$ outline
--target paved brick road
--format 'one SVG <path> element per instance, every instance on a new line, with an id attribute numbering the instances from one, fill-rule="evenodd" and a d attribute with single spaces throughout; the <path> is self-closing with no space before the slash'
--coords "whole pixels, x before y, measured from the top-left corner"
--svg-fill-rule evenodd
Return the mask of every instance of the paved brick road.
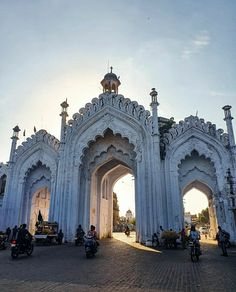
<path id="1" fill-rule="evenodd" d="M 56 291 L 54 292 L 64 291 L 158 291 L 236 291 L 236 248 L 229 249 L 229 258 L 220 256 L 220 251 L 215 244 L 202 243 L 203 254 L 199 263 L 191 263 L 187 250 L 160 250 L 160 252 L 155 252 L 150 249 L 132 243 L 134 238 L 130 237 L 128 244 L 116 239 L 108 239 L 101 241 L 99 252 L 95 258 L 91 259 L 86 259 L 83 247 L 76 247 L 72 245 L 54 246 L 47 247 L 41 246 L 35 247 L 34 253 L 31 257 L 21 256 L 16 260 L 10 259 L 10 250 L 0 251 L 0 291 Z M 125 235 L 121 234 L 121 239 Z"/>

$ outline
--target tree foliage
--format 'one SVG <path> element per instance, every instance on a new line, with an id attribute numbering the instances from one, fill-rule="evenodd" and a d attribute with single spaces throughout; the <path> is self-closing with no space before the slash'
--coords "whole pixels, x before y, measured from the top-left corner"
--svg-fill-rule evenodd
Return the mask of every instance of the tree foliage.
<path id="1" fill-rule="evenodd" d="M 202 210 L 201 213 L 198 213 L 198 220 L 200 225 L 205 225 L 210 223 L 209 217 L 209 213 L 208 206 L 207 208 Z"/>

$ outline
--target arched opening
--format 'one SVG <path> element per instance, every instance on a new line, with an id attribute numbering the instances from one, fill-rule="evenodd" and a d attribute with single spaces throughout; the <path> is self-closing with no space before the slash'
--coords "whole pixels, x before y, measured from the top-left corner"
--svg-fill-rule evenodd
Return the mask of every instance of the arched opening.
<path id="1" fill-rule="evenodd" d="M 135 202 L 134 183 L 134 179 L 133 175 L 129 174 L 127 174 L 118 180 L 115 184 L 113 190 L 113 232 L 119 232 L 124 231 L 124 227 L 128 224 L 131 230 L 135 230 Z M 116 196 L 117 200 L 116 204 L 114 204 L 114 195 Z"/>
<path id="2" fill-rule="evenodd" d="M 112 237 L 113 227 L 113 198 L 114 186 L 116 182 L 129 173 L 129 174 L 133 174 L 132 170 L 123 162 L 114 158 L 111 159 L 111 160 L 105 163 L 101 166 L 93 173 L 92 178 L 91 186 L 90 217 L 90 223 L 96 226 L 98 231 L 101 238 L 106 237 Z"/>
<path id="3" fill-rule="evenodd" d="M 189 226 L 193 224 L 200 230 L 204 230 L 204 235 L 205 233 L 211 238 L 213 238 L 217 232 L 216 227 L 216 214 L 215 207 L 213 203 L 213 194 L 211 189 L 205 184 L 201 182 L 196 180 L 185 187 L 183 191 L 184 221 L 185 226 Z"/>
<path id="4" fill-rule="evenodd" d="M 22 209 L 21 218 L 22 218 L 20 223 L 24 223 L 28 224 L 30 232 L 34 233 L 35 229 L 35 225 L 37 221 L 39 210 L 43 216 L 43 220 L 47 221 L 48 220 L 50 204 L 51 196 L 50 198 L 51 178 L 51 173 L 50 169 L 43 164 L 39 161 L 34 165 L 27 171 L 24 183 L 24 194 L 22 198 Z"/>
<path id="5" fill-rule="evenodd" d="M 86 195 L 80 196 L 80 204 L 85 206 L 83 214 L 78 214 L 78 223 L 88 228 L 91 224 L 96 226 L 96 229 L 100 238 L 112 237 L 113 227 L 113 193 L 116 182 L 123 177 L 128 174 L 134 175 L 135 165 L 136 161 L 135 160 L 136 153 L 134 151 L 134 146 L 129 143 L 128 139 L 122 137 L 118 134 L 116 135 L 108 128 L 103 137 L 99 137 L 94 141 L 90 143 L 88 148 L 84 151 L 83 164 L 81 167 L 81 175 L 80 180 L 82 189 Z"/>
<path id="6" fill-rule="evenodd" d="M 48 221 L 49 210 L 50 204 L 50 193 L 47 187 L 46 188 L 42 188 L 38 190 L 34 193 L 32 198 L 31 205 L 30 219 L 29 228 L 30 232 L 34 234 L 35 230 L 35 227 L 36 223 L 38 220 L 39 210 L 41 213 L 42 217 L 44 221 Z"/>
<path id="7" fill-rule="evenodd" d="M 208 158 L 203 155 L 199 155 L 199 153 L 195 150 L 193 150 L 190 155 L 188 155 L 183 159 L 179 165 L 178 174 L 179 172 L 179 183 L 181 191 L 182 208 L 183 220 L 184 225 L 184 208 L 183 199 L 186 194 L 191 191 L 194 195 L 193 198 L 196 199 L 197 198 L 195 205 L 196 205 L 202 202 L 207 198 L 208 203 L 209 217 L 209 234 L 212 238 L 216 233 L 216 223 L 217 225 L 216 210 L 214 200 L 214 196 L 218 191 L 217 186 L 216 175 L 216 171 L 213 162 Z M 202 200 L 200 199 L 203 193 L 205 196 Z M 193 221 L 197 221 L 197 218 L 193 218 L 192 217 Z"/>

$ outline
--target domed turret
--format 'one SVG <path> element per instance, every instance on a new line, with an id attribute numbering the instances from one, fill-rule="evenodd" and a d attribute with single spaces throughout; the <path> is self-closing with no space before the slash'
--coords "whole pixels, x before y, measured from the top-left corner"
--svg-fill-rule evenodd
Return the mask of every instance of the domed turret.
<path id="1" fill-rule="evenodd" d="M 103 87 L 103 92 L 111 92 L 118 93 L 118 88 L 120 84 L 119 77 L 115 76 L 117 75 L 112 72 L 113 67 L 110 67 L 111 71 L 111 72 L 106 74 L 101 82 L 101 84 Z"/>

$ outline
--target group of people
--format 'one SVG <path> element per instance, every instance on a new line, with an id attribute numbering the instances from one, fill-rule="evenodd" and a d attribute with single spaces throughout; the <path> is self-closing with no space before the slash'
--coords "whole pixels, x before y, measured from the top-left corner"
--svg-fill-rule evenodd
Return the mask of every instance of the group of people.
<path id="1" fill-rule="evenodd" d="M 19 228 L 15 225 L 12 229 L 9 227 L 7 228 L 5 234 L 6 232 L 7 241 L 16 240 L 21 243 L 25 244 L 29 244 L 32 240 L 33 237 L 27 229 L 26 224 L 22 224 Z M 187 240 L 193 241 L 200 246 L 199 240 L 201 239 L 199 231 L 196 230 L 194 225 L 192 225 L 190 231 L 189 236 L 187 236 L 185 228 L 180 231 L 180 237 L 183 250 L 186 248 L 186 244 Z M 228 256 L 226 244 L 229 239 L 229 233 L 222 229 L 221 226 L 218 226 L 218 231 L 216 237 L 218 244 L 222 250 L 222 256 Z M 152 245 L 155 247 L 160 246 L 162 237 L 164 230 L 160 225 L 160 232 L 154 233 L 152 237 Z M 98 245 L 97 237 L 97 233 L 94 225 L 91 225 L 89 230 L 87 236 L 93 237 Z M 77 238 L 84 238 L 85 233 L 80 223 L 76 231 Z M 62 242 L 64 235 L 61 228 L 57 237 L 58 244 L 62 244 Z M 127 232 L 127 229 L 124 231 Z M 160 241 L 159 239 L 160 236 Z"/>
<path id="2" fill-rule="evenodd" d="M 23 224 L 19 226 L 19 227 L 15 225 L 14 228 L 7 227 L 6 232 L 5 230 L 6 238 L 6 239 L 8 242 L 12 240 L 23 241 L 24 241 L 24 237 L 28 237 L 31 241 L 33 237 L 27 229 L 27 225 L 25 224 Z M 76 236 L 79 238 L 83 238 L 85 234 L 85 233 L 80 223 L 76 231 Z M 87 234 L 88 236 L 92 236 L 97 239 L 97 233 L 93 224 L 92 226 L 91 224 L 90 229 Z M 61 228 L 58 233 L 57 240 L 57 241 L 59 245 L 63 243 L 62 242 L 64 237 L 64 235 Z"/>
<path id="3" fill-rule="evenodd" d="M 196 243 L 199 247 L 200 249 L 200 241 L 201 237 L 199 231 L 196 230 L 195 225 L 192 225 L 188 236 L 185 228 L 184 228 L 179 232 L 181 244 L 182 248 L 185 249 L 188 241 L 192 241 Z M 222 256 L 228 256 L 227 249 L 227 243 L 229 240 L 229 233 L 222 229 L 221 226 L 218 226 L 218 231 L 216 237 L 219 246 L 221 247 L 222 251 Z M 162 239 L 163 241 L 163 232 L 165 232 L 161 225 L 160 228 L 160 232 L 157 232 L 152 235 L 152 246 L 155 247 L 159 246 L 163 244 Z"/>
<path id="4" fill-rule="evenodd" d="M 32 241 L 33 237 L 31 233 L 28 231 L 27 226 L 26 224 L 22 224 L 18 227 L 16 224 L 12 229 L 9 227 L 8 226 L 5 232 L 7 242 L 9 242 L 12 240 L 17 240 L 19 244 L 20 243 L 23 243 L 28 244 Z M 57 237 L 57 241 L 59 245 L 62 244 L 63 239 L 64 235 L 62 231 L 62 229 L 60 229 L 60 230 Z"/>

